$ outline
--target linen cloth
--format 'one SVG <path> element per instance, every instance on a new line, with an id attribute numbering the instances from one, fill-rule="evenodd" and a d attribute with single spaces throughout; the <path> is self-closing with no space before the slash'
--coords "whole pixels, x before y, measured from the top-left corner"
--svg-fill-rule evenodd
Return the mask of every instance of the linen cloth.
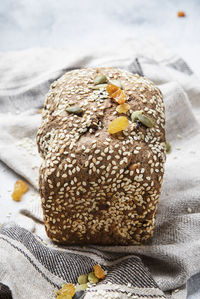
<path id="1" fill-rule="evenodd" d="M 111 66 L 126 69 L 134 73 L 146 76 L 159 86 L 163 94 L 166 108 L 166 128 L 167 138 L 172 146 L 172 153 L 167 156 L 163 186 L 156 219 L 156 227 L 154 237 L 144 246 L 90 246 L 85 248 L 61 247 L 57 248 L 46 237 L 42 223 L 42 215 L 39 196 L 32 202 L 23 206 L 20 214 L 16 219 L 16 223 L 7 223 L 2 226 L 0 237 L 0 279 L 4 285 L 8 285 L 14 298 L 51 298 L 54 288 L 60 286 L 63 281 L 75 282 L 77 276 L 89 270 L 96 263 L 100 263 L 108 272 L 108 277 L 96 287 L 92 287 L 84 294 L 85 298 L 164 298 L 163 291 L 171 298 L 185 298 L 186 294 L 185 285 L 188 278 L 194 274 L 200 272 L 200 207 L 199 203 L 200 191 L 200 158 L 199 154 L 200 140 L 199 126 L 200 88 L 199 81 L 185 62 L 155 41 L 133 41 L 129 40 L 118 45 L 95 53 L 81 52 L 69 52 L 65 50 L 43 49 L 38 48 L 18 52 L 0 53 L 0 70 L 1 74 L 0 87 L 0 159 L 16 172 L 22 176 L 37 189 L 38 169 L 41 161 L 37 151 L 35 136 L 41 117 L 37 110 L 42 106 L 50 84 L 65 72 L 75 68 L 95 66 Z M 21 274 L 22 270 L 27 275 L 26 284 Z"/>

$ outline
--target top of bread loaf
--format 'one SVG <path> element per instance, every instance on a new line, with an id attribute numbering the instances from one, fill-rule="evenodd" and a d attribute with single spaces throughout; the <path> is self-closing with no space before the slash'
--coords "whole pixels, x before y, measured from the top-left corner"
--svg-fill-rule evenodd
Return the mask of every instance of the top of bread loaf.
<path id="1" fill-rule="evenodd" d="M 148 195 L 157 202 L 163 177 L 163 165 L 165 161 L 165 111 L 160 90 L 148 79 L 126 71 L 112 68 L 87 68 L 68 72 L 52 84 L 46 98 L 42 116 L 43 120 L 38 132 L 37 139 L 39 151 L 44 160 L 41 169 L 42 183 L 47 185 L 42 195 L 43 201 L 46 196 L 45 202 L 47 230 L 54 230 L 55 240 L 61 239 L 65 240 L 66 236 L 62 235 L 62 230 L 59 224 L 64 217 L 61 206 L 67 204 L 71 210 L 67 213 L 72 213 L 74 203 L 79 202 L 92 216 L 85 215 L 90 230 L 97 228 L 103 217 L 98 219 L 98 212 L 104 213 L 105 225 L 110 226 L 109 213 L 113 212 L 118 222 L 122 221 L 120 210 L 128 211 L 130 204 L 128 197 L 133 201 L 133 192 L 137 213 L 140 219 L 146 219 L 146 226 L 151 226 L 152 204 L 148 202 Z M 105 88 L 94 89 L 94 79 L 98 74 L 103 74 L 110 80 L 117 80 L 121 82 L 124 93 L 125 92 L 130 109 L 126 114 L 119 114 L 116 110 L 118 104 L 114 102 L 108 94 Z M 129 120 L 129 125 L 125 130 L 116 134 L 109 134 L 108 129 L 109 124 L 120 115 L 126 116 Z M 140 123 L 131 121 L 131 113 L 140 110 L 154 122 L 153 128 L 148 128 Z M 80 238 L 88 228 L 83 226 L 79 229 L 81 212 L 83 219 L 85 214 L 79 209 L 74 211 L 73 217 L 74 221 L 70 231 L 79 231 Z M 82 115 L 68 114 L 67 108 L 76 105 L 82 109 Z M 137 231 L 136 242 L 148 237 Z M 128 230 L 134 216 L 137 224 L 137 214 L 129 217 L 131 222 L 126 224 Z M 127 238 L 128 234 L 124 228 L 120 233 Z M 56 200 L 58 209 L 51 210 Z M 118 198 L 115 204 L 111 203 L 114 197 Z M 52 227 L 48 225 L 53 222 L 58 224 Z M 107 212 L 110 205 L 112 211 Z M 101 202 L 97 204 L 98 198 Z"/>

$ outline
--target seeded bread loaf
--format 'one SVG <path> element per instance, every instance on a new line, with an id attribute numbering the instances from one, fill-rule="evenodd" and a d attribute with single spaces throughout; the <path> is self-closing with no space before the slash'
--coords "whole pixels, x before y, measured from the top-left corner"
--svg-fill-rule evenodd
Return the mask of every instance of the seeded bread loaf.
<path id="1" fill-rule="evenodd" d="M 39 183 L 46 231 L 48 236 L 55 242 L 66 244 L 130 245 L 143 243 L 153 235 L 155 216 L 163 178 L 165 157 L 165 115 L 161 92 L 152 82 L 145 78 L 125 71 L 111 68 L 89 68 L 69 72 L 53 83 L 46 97 L 42 117 L 42 123 L 38 131 L 37 140 L 39 151 L 43 160 L 40 170 Z M 116 110 L 119 104 L 108 94 L 106 84 L 119 85 L 120 81 L 120 88 L 126 96 L 126 103 L 129 107 L 128 112 L 119 114 Z M 112 135 L 108 130 L 109 125 L 120 116 L 128 119 L 128 127 Z M 145 118 L 151 121 L 152 126 L 145 125 L 142 120 L 133 117 L 135 111 L 140 111 Z M 98 80 L 100 74 L 104 77 L 105 81 Z"/>

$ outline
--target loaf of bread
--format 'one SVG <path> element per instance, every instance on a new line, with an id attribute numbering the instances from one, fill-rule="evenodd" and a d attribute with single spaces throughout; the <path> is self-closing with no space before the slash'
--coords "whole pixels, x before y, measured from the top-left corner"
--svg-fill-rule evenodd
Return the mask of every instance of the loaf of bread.
<path id="1" fill-rule="evenodd" d="M 165 114 L 161 91 L 148 79 L 126 71 L 112 68 L 88 68 L 68 72 L 52 84 L 46 97 L 42 117 L 42 123 L 38 131 L 37 138 L 38 148 L 43 160 L 40 170 L 39 179 L 39 184 L 44 216 L 44 221 L 47 234 L 53 241 L 64 244 L 130 245 L 145 243 L 153 234 L 155 222 L 155 216 L 163 178 L 165 157 Z M 109 93 L 108 85 L 112 90 L 114 84 L 118 93 Z"/>

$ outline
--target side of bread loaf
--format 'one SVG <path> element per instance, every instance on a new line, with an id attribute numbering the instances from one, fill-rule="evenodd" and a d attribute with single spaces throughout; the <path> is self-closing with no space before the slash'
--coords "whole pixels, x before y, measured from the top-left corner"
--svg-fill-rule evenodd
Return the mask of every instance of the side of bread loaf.
<path id="1" fill-rule="evenodd" d="M 126 245 L 143 243 L 153 235 L 157 205 L 160 194 L 164 171 L 165 153 L 165 117 L 164 106 L 160 90 L 148 79 L 130 73 L 126 71 L 110 68 L 101 68 L 95 69 L 89 68 L 68 72 L 52 84 L 49 92 L 46 97 L 42 116 L 43 120 L 38 132 L 37 138 L 38 148 L 43 160 L 40 170 L 39 182 L 43 208 L 45 228 L 49 237 L 56 242 L 67 244 L 77 244 Z M 125 114 L 119 114 L 116 110 L 118 104 L 113 101 L 103 86 L 99 89 L 94 89 L 94 79 L 98 74 L 103 74 L 110 80 L 120 80 L 130 108 Z M 111 122 L 120 115 L 125 115 L 129 120 L 129 124 L 126 130 L 112 135 L 108 132 L 108 127 Z M 131 116 L 134 111 L 140 111 L 154 122 L 154 127 L 148 128 L 140 122 L 131 122 Z M 76 113 L 70 113 L 68 108 L 75 105 L 79 107 L 80 111 Z"/>

